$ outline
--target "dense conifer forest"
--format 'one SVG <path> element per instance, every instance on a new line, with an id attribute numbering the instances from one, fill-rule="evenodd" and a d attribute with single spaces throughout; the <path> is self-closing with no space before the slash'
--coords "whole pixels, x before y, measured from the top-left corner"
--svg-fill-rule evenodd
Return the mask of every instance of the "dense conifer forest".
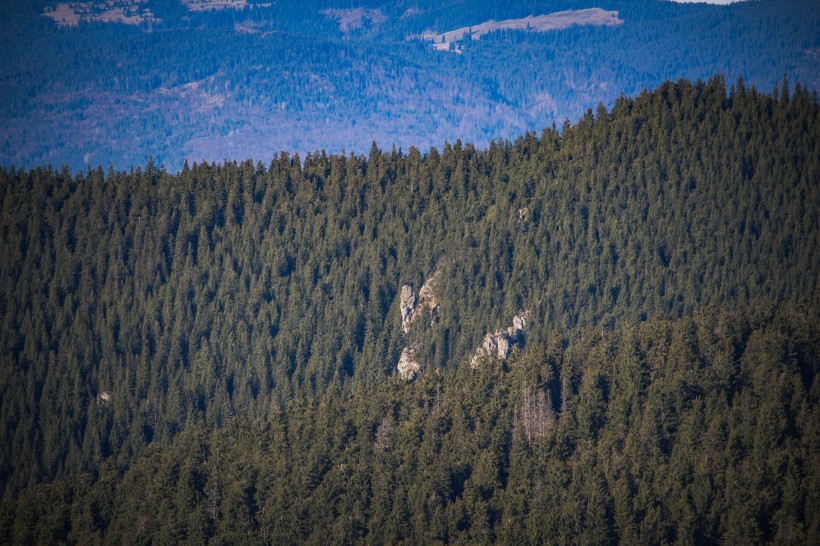
<path id="1" fill-rule="evenodd" d="M 820 538 L 820 384 L 818 380 L 820 249 L 820 110 L 816 94 L 784 81 L 771 95 L 715 76 L 707 82 L 678 81 L 587 113 L 577 122 L 480 149 L 458 141 L 424 151 L 371 148 L 369 155 L 279 154 L 269 163 L 187 164 L 175 175 L 151 163 L 134 171 L 0 168 L 0 542 L 29 543 L 492 543 L 816 543 Z M 506 361 L 489 356 L 470 362 L 485 333 L 504 327 L 522 310 L 530 312 L 524 340 Z M 418 287 L 435 275 L 438 310 L 403 332 L 398 301 L 403 284 Z M 396 364 L 409 339 L 415 340 L 422 371 L 412 383 L 396 374 Z"/>

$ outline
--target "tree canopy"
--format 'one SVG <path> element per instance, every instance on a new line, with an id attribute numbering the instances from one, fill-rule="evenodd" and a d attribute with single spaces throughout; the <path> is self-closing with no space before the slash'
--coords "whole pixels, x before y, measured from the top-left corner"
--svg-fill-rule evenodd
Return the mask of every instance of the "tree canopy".
<path id="1" fill-rule="evenodd" d="M 586 113 L 578 123 L 479 149 L 459 141 L 423 152 L 371 149 L 369 155 L 281 154 L 269 163 L 188 164 L 176 175 L 151 163 L 127 172 L 0 169 L 0 485 L 3 497 L 0 539 L 40 542 L 242 541 L 501 542 L 694 542 L 817 541 L 817 387 L 820 173 L 817 96 L 785 82 L 769 96 L 738 80 L 728 92 L 722 77 L 704 82 L 679 81 Z M 405 341 L 397 297 L 403 283 L 418 287 L 437 271 L 440 315 L 418 350 L 426 367 L 413 385 L 399 379 L 394 370 Z M 531 312 L 525 346 L 508 361 L 467 365 L 485 333 L 504 326 L 523 308 Z"/>

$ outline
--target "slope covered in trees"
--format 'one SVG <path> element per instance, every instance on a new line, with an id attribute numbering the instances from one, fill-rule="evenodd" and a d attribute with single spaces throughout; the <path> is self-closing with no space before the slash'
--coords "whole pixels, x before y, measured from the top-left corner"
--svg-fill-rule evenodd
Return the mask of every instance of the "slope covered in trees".
<path id="1" fill-rule="evenodd" d="M 383 382 L 373 389 L 346 387 L 312 400 L 297 397 L 264 421 L 238 418 L 215 430 L 196 424 L 178 435 L 167 447 L 151 446 L 124 474 L 107 461 L 94 477 L 85 474 L 26 490 L 15 503 L 5 503 L 0 514 L 0 538 L 10 541 L 137 544 L 148 542 L 273 544 L 314 543 L 537 543 L 777 543 L 812 544 L 820 538 L 818 399 L 818 308 L 785 306 L 779 310 L 760 309 L 738 312 L 701 311 L 693 318 L 618 328 L 603 339 L 597 329 L 589 330 L 568 346 L 553 343 L 510 360 L 428 376 L 413 384 Z"/>
<path id="2" fill-rule="evenodd" d="M 316 537 L 321 527 L 347 538 L 441 540 L 512 540 L 522 521 L 543 532 L 632 541 L 745 539 L 817 536 L 816 453 L 820 186 L 820 115 L 816 95 L 784 84 L 774 97 L 716 78 L 706 83 L 680 81 L 586 114 L 578 123 L 478 149 L 458 142 L 425 153 L 372 150 L 369 155 L 279 155 L 269 164 L 190 165 L 174 176 L 150 164 L 134 171 L 0 170 L 0 421 L 0 482 L 4 499 L 2 536 L 85 541 L 90 532 L 117 543 L 135 520 L 148 535 L 183 531 L 192 541 L 246 529 L 260 539 Z M 405 340 L 397 298 L 402 284 L 418 286 L 438 270 L 439 321 L 422 333 L 419 353 L 425 367 L 416 386 L 392 377 Z M 484 333 L 506 325 L 522 308 L 531 311 L 525 351 L 506 365 L 487 360 L 473 371 L 467 363 Z M 144 512 L 138 490 L 158 512 Z"/>

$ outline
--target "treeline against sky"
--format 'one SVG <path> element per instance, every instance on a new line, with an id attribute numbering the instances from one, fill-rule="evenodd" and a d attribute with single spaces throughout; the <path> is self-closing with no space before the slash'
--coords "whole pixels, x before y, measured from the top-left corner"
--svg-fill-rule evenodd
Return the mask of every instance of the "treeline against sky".
<path id="1" fill-rule="evenodd" d="M 184 159 L 218 161 L 255 157 L 267 164 L 276 152 L 350 151 L 366 154 L 373 139 L 382 147 L 424 148 L 459 139 L 485 149 L 492 138 L 511 138 L 569 119 L 574 122 L 599 101 L 610 108 L 620 93 L 632 96 L 668 80 L 705 78 L 722 72 L 730 83 L 742 75 L 747 82 L 769 92 L 784 74 L 811 90 L 819 90 L 820 11 L 813 0 L 767 0 L 720 7 L 651 0 L 511 2 L 474 1 L 366 2 L 386 19 L 375 25 L 365 18 L 361 28 L 342 31 L 336 20 L 323 14 L 322 9 L 344 7 L 332 2 L 274 2 L 268 7 L 190 13 L 178 0 L 153 0 L 139 4 L 164 21 L 141 28 L 122 24 L 83 23 L 76 27 L 59 27 L 42 13 L 47 1 L 9 0 L 0 7 L 0 15 L 7 23 L 0 31 L 0 166 L 68 165 L 73 172 L 100 165 L 120 170 L 146 163 L 149 153 L 172 173 L 179 172 Z M 414 38 L 425 31 L 443 32 L 480 23 L 592 7 L 616 11 L 623 24 L 615 26 L 577 26 L 550 32 L 503 31 L 460 42 L 461 54 L 433 50 L 430 42 Z"/>

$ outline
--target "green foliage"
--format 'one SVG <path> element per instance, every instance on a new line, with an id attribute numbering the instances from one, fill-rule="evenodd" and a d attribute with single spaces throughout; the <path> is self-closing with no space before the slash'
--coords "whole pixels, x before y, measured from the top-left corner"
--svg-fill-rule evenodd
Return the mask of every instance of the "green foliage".
<path id="1" fill-rule="evenodd" d="M 369 156 L 279 155 L 267 166 L 252 163 L 195 164 L 172 176 L 152 163 L 132 171 L 0 170 L 0 486 L 3 490 L 0 538 L 38 542 L 258 541 L 554 542 L 559 535 L 572 542 L 816 541 L 817 486 L 817 318 L 820 107 L 800 85 L 770 98 L 739 81 L 730 94 L 717 77 L 705 83 L 672 82 L 567 125 L 480 150 L 459 141 L 425 153 L 371 150 Z M 440 317 L 433 327 L 425 315 L 419 354 L 426 367 L 418 384 L 406 385 L 392 373 L 407 339 L 401 329 L 397 297 L 403 283 L 418 287 L 437 270 Z M 501 327 L 524 308 L 531 311 L 525 350 L 507 365 L 489 360 L 473 369 L 466 365 L 485 332 Z"/>
<path id="2" fill-rule="evenodd" d="M 816 450 L 818 327 L 817 308 L 788 306 L 735 312 L 707 310 L 692 318 L 617 328 L 603 339 L 597 330 L 586 331 L 576 342 L 520 354 L 505 365 L 488 361 L 475 370 L 465 366 L 442 375 L 430 373 L 411 386 L 388 380 L 373 389 L 345 388 L 322 395 L 316 403 L 297 397 L 266 421 L 241 417 L 210 433 L 198 425 L 178 434 L 167 447 L 148 449 L 126 472 L 103 471 L 95 483 L 85 475 L 27 489 L 13 502 L 3 505 L 2 535 L 12 540 L 124 543 L 155 541 L 193 543 L 395 542 L 432 543 L 438 542 L 701 543 L 764 541 L 811 543 L 817 540 Z M 571 381 L 563 409 L 554 404 L 558 419 L 535 438 L 524 435 L 522 390 L 532 376 L 551 377 L 545 387 L 557 387 L 551 369 L 557 359 L 562 368 L 578 361 L 578 378 Z M 728 362 L 738 374 L 732 387 L 713 372 L 720 362 Z M 590 412 L 599 416 L 592 426 L 581 425 Z M 644 367 L 646 374 L 624 373 L 627 367 Z M 573 446 L 566 450 L 560 437 L 570 434 Z M 686 350 L 703 355 L 693 360 Z"/>

